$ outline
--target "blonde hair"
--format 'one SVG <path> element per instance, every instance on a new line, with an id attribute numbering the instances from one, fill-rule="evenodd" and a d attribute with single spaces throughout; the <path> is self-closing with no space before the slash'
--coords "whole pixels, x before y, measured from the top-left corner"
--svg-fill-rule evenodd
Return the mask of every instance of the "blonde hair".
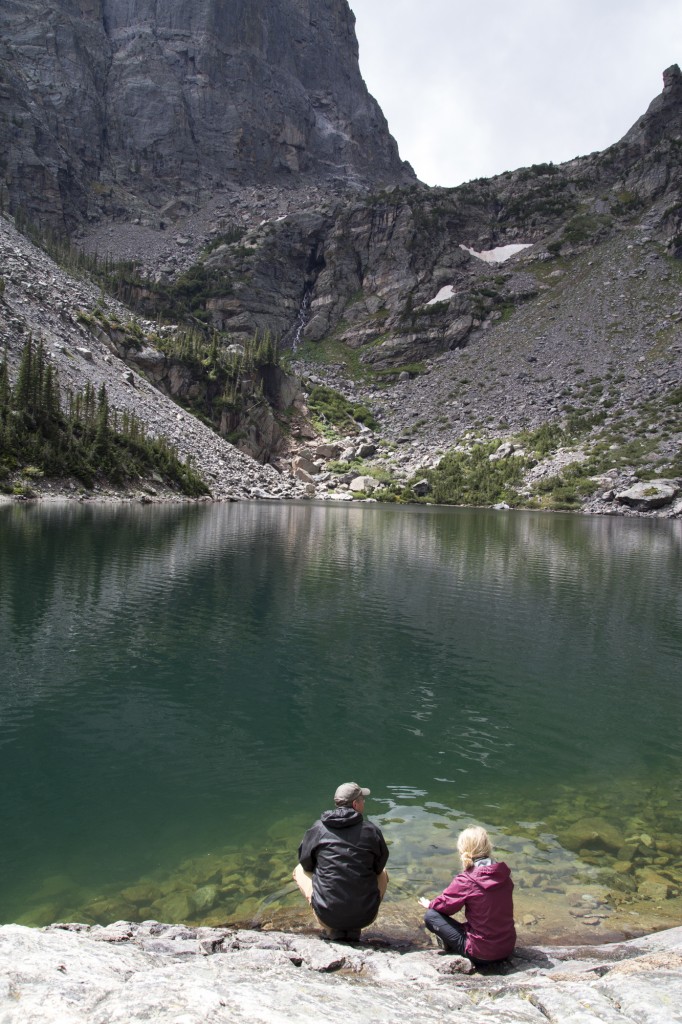
<path id="1" fill-rule="evenodd" d="M 486 830 L 479 826 L 471 826 L 460 833 L 457 842 L 457 847 L 464 870 L 471 868 L 476 860 L 491 856 L 492 846 Z"/>

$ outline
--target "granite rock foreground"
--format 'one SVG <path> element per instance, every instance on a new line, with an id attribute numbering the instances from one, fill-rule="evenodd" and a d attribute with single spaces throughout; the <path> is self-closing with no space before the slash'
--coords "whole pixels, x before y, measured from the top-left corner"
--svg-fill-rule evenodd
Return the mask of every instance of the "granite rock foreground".
<path id="1" fill-rule="evenodd" d="M 149 1021 L 182 1024 L 313 1022 L 360 1024 L 371 1021 L 460 1021 L 469 1024 L 555 1024 L 672 1024 L 682 1020 L 682 927 L 621 943 L 589 947 L 519 947 L 510 964 L 471 973 L 469 961 L 430 950 L 402 951 L 363 944 L 345 945 L 327 942 L 314 935 L 118 922 L 109 926 L 53 925 L 39 931 L 14 924 L 0 927 L 0 1022 L 10 1024 L 108 1024 Z"/>

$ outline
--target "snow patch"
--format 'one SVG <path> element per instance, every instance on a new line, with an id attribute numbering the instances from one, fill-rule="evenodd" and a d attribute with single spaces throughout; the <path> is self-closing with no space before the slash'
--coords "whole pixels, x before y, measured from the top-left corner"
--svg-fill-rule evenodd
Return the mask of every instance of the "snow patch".
<path id="1" fill-rule="evenodd" d="M 455 291 L 454 286 L 450 285 L 441 288 L 435 297 L 430 300 L 425 304 L 428 306 L 437 303 L 449 300 L 453 296 Z"/>
<path id="2" fill-rule="evenodd" d="M 493 249 L 479 252 L 460 243 L 460 247 L 482 261 L 489 263 L 500 263 L 504 262 L 512 256 L 532 245 L 532 243 L 527 243 L 523 244 L 511 244 L 504 246 L 497 247 Z"/>

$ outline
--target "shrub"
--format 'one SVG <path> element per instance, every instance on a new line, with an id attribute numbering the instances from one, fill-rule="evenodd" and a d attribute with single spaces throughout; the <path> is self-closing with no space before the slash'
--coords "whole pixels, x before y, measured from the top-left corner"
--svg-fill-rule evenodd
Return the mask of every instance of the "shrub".
<path id="1" fill-rule="evenodd" d="M 332 460 L 325 465 L 326 470 L 335 474 L 344 474 L 360 467 L 361 463 L 357 460 L 350 461 L 344 460 Z"/>
<path id="2" fill-rule="evenodd" d="M 532 450 L 537 457 L 542 458 L 559 447 L 565 439 L 565 434 L 561 427 L 557 424 L 545 423 L 534 431 L 526 433 L 520 435 L 519 438 L 526 448 Z"/>
<path id="3" fill-rule="evenodd" d="M 598 234 L 603 228 L 608 226 L 612 223 L 612 219 L 605 215 L 591 214 L 582 213 L 574 216 L 565 226 L 563 232 L 563 237 L 567 242 L 575 244 L 589 240 Z"/>
<path id="4" fill-rule="evenodd" d="M 449 452 L 435 469 L 427 471 L 425 475 L 431 487 L 427 496 L 429 500 L 442 504 L 473 505 L 488 505 L 503 501 L 513 504 L 518 504 L 518 495 L 514 487 L 521 482 L 526 463 L 523 458 L 515 457 L 490 462 L 489 457 L 500 445 L 499 439 L 476 445 L 469 452 Z"/>
<path id="5" fill-rule="evenodd" d="M 345 397 L 335 390 L 324 385 L 316 385 L 312 390 L 308 399 L 308 405 L 312 413 L 322 422 L 345 429 L 357 423 L 361 423 L 374 430 L 378 425 L 371 412 L 366 407 L 349 402 Z"/>

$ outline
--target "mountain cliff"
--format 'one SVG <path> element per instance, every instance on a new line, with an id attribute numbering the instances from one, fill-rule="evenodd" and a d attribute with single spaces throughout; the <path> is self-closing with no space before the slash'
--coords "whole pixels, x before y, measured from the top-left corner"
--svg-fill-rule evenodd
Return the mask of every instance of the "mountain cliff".
<path id="1" fill-rule="evenodd" d="M 163 10 L 143 1 L 14 0 L 0 7 L 0 201 L 5 210 L 70 267 L 93 274 L 102 294 L 68 283 L 0 220 L 5 272 L 0 278 L 0 336 L 15 376 L 24 337 L 38 336 L 69 386 L 105 384 L 118 408 L 136 409 L 154 431 L 153 396 L 161 391 L 186 407 L 176 424 L 166 404 L 160 417 L 175 444 L 188 435 L 193 411 L 250 454 L 300 481 L 277 489 L 269 476 L 251 484 L 246 493 L 368 494 L 381 482 L 383 497 L 478 503 L 506 500 L 527 506 L 649 511 L 668 493 L 664 514 L 682 515 L 682 438 L 679 411 L 682 400 L 682 75 L 677 64 L 664 71 L 662 92 L 620 141 L 605 150 L 558 165 L 543 163 L 452 188 L 426 188 L 399 159 L 382 115 L 361 82 L 351 13 L 345 0 L 165 4 Z M 508 467 L 478 488 L 444 486 L 438 475 L 443 452 Z M 303 380 L 303 391 L 277 365 L 253 356 L 275 345 Z M 235 493 L 235 478 L 222 479 L 222 456 L 205 461 L 220 493 Z M 202 467 L 200 441 L 179 448 Z M 49 225 L 70 231 L 58 246 Z M 641 485 L 643 498 L 614 500 Z M 345 403 L 323 390 L 328 383 L 344 396 Z M 357 438 L 371 423 L 374 437 Z"/>
<path id="2" fill-rule="evenodd" d="M 475 254 L 515 246 L 536 261 L 570 257 L 639 225 L 672 255 L 679 247 L 681 226 L 682 76 L 676 65 L 665 72 L 663 92 L 621 142 L 602 152 L 560 165 L 542 164 L 451 188 L 426 189 L 414 183 L 374 192 L 368 196 L 346 196 L 256 225 L 245 237 L 206 256 L 205 268 L 224 277 L 226 290 L 209 298 L 205 307 L 214 326 L 237 333 L 268 329 L 285 338 L 304 302 L 310 311 L 299 337 L 320 343 L 332 337 L 360 354 L 363 363 L 387 367 L 415 361 L 460 346 L 492 312 L 509 311 L 539 291 L 536 275 L 528 273 L 528 259 L 516 258 L 502 273 L 499 260 L 482 260 Z"/>
<path id="3" fill-rule="evenodd" d="M 0 6 L 0 177 L 4 181 L 5 203 L 13 213 L 21 208 L 31 221 L 72 229 L 83 219 L 153 217 L 169 203 L 196 209 L 215 191 L 234 183 L 319 181 L 326 179 L 380 183 L 413 180 L 413 171 L 401 161 L 380 108 L 369 94 L 360 74 L 353 15 L 345 0 L 170 0 L 161 5 L 152 0 L 13 0 Z"/>

